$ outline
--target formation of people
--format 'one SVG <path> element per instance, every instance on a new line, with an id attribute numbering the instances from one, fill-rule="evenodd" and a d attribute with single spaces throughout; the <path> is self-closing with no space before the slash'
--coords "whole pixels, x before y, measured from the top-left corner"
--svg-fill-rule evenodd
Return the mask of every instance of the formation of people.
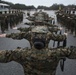
<path id="1" fill-rule="evenodd" d="M 23 20 L 23 13 L 21 12 L 17 12 L 19 13 L 15 13 L 9 14 L 11 13 L 7 14 L 0 14 L 0 21 L 1 33 L 5 33 L 6 29 L 7 31 L 9 27 L 9 25 L 11 29 L 20 22 L 24 21 Z"/>
<path id="2" fill-rule="evenodd" d="M 6 37 L 9 38 L 18 39 L 20 40 L 24 38 L 25 39 L 29 40 L 31 47 L 31 49 L 27 48 L 23 48 L 23 49 L 19 47 L 17 49 L 13 50 L 0 50 L 0 62 L 9 62 L 13 60 L 19 63 L 23 66 L 25 75 L 55 75 L 56 71 L 56 68 L 58 64 L 59 60 L 63 60 L 62 61 L 60 65 L 62 71 L 64 71 L 64 62 L 66 59 L 66 57 L 74 59 L 76 59 L 76 47 L 70 46 L 72 47 L 66 48 L 66 43 L 67 39 L 66 34 L 62 35 L 61 33 L 61 29 L 60 31 L 61 28 L 59 28 L 55 25 L 51 24 L 50 21 L 52 20 L 51 17 L 47 16 L 45 12 L 40 11 L 40 12 L 35 13 L 35 16 L 32 17 L 32 15 L 30 18 L 29 14 L 27 19 L 32 20 L 30 21 L 34 21 L 34 26 L 33 24 L 29 25 L 29 28 L 18 28 L 18 30 L 22 31 L 19 33 L 15 33 L 7 34 Z M 48 44 L 50 40 L 53 40 L 58 42 L 57 48 L 50 48 L 49 50 L 48 45 Z M 62 40 L 63 42 L 63 46 L 61 46 L 59 45 Z M 57 34 L 58 30 L 60 33 L 61 34 Z M 55 45 L 55 42 L 54 43 Z"/>
<path id="3" fill-rule="evenodd" d="M 71 12 L 72 11 L 63 12 L 65 11 L 60 11 L 56 14 L 57 16 L 57 20 L 65 26 L 68 30 L 69 31 L 73 34 L 74 33 L 75 33 L 74 36 L 76 36 L 76 16 L 74 11 L 72 15 Z"/>

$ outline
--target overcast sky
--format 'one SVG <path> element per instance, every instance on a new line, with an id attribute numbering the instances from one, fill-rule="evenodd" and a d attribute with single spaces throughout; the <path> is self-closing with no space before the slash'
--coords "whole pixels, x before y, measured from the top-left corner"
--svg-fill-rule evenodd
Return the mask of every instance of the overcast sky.
<path id="1" fill-rule="evenodd" d="M 14 3 L 19 3 L 27 5 L 34 5 L 36 7 L 39 5 L 50 6 L 55 3 L 60 4 L 68 5 L 69 4 L 75 4 L 76 6 L 76 0 L 5 0 L 3 1 L 8 1 Z"/>

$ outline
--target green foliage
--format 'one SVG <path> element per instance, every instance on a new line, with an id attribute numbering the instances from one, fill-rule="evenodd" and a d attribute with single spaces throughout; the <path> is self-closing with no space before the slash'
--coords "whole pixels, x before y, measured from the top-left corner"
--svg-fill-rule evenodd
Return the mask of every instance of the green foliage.
<path id="1" fill-rule="evenodd" d="M 12 8 L 17 9 L 25 9 L 26 6 L 23 4 L 15 4 L 15 6 L 14 4 Z"/>
<path id="2" fill-rule="evenodd" d="M 50 7 L 42 6 L 38 6 L 37 9 L 41 9 L 50 10 Z"/>
<path id="3" fill-rule="evenodd" d="M 27 6 L 23 4 L 16 4 L 11 8 L 18 9 L 25 9 L 23 10 L 28 9 L 35 9 L 35 7 L 33 6 Z"/>
<path id="4" fill-rule="evenodd" d="M 2 1 L 0 0 L 0 3 L 4 3 L 10 5 L 11 8 L 16 9 L 24 9 L 22 10 L 28 9 L 26 10 L 30 9 L 34 9 L 36 8 L 32 5 L 33 6 L 27 6 L 24 4 L 18 4 L 20 3 L 14 4 L 10 2 Z"/>
<path id="5" fill-rule="evenodd" d="M 50 10 L 58 10 L 60 5 L 62 9 L 65 7 L 63 4 L 53 4 L 53 5 L 49 7 L 43 6 L 38 6 L 37 9 L 41 9 Z"/>
<path id="6" fill-rule="evenodd" d="M 10 5 L 11 8 L 16 9 L 20 9 L 27 10 L 32 9 L 36 9 L 33 5 L 31 6 L 26 6 L 25 4 L 21 4 L 17 3 L 18 4 L 13 4 L 13 3 L 0 0 L 0 3 L 5 3 L 9 5 Z M 65 6 L 62 4 L 55 4 L 57 3 L 53 4 L 53 5 L 49 7 L 45 6 L 38 6 L 37 9 L 41 9 L 50 10 L 58 10 L 59 8 L 60 6 L 62 10 L 64 8 L 67 7 L 74 8 L 75 7 L 76 9 L 76 5 L 72 4 L 72 5 Z"/>
<path id="7" fill-rule="evenodd" d="M 58 10 L 59 8 L 60 6 L 62 10 L 65 6 L 62 4 L 54 4 L 49 8 L 52 10 Z"/>

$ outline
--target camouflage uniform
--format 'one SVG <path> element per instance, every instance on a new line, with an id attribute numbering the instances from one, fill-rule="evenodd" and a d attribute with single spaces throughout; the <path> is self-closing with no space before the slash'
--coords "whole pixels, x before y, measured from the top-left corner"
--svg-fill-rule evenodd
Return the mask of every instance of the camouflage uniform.
<path id="1" fill-rule="evenodd" d="M 23 49 L 19 48 L 21 49 L 12 50 L 8 51 L 9 50 L 1 50 L 0 53 L 0 62 L 6 62 L 4 63 L 8 62 L 12 61 L 12 60 L 17 62 L 21 64 L 22 65 L 24 69 L 25 75 L 55 75 L 56 69 L 57 66 L 60 59 L 64 57 L 65 58 L 66 57 L 74 59 L 76 59 L 76 48 L 75 47 L 73 48 L 60 48 L 46 49 L 47 50 L 43 49 L 42 50 L 32 49 Z"/>

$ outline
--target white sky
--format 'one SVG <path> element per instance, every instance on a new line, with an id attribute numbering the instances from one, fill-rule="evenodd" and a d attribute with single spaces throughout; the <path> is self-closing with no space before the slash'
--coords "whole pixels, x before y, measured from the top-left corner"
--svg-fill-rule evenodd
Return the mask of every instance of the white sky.
<path id="1" fill-rule="evenodd" d="M 76 6 L 76 0 L 5 0 L 3 1 L 8 1 L 14 3 L 19 3 L 27 5 L 34 5 L 36 7 L 39 5 L 50 6 L 55 3 L 60 4 L 68 5 L 69 4 L 75 4 Z"/>

